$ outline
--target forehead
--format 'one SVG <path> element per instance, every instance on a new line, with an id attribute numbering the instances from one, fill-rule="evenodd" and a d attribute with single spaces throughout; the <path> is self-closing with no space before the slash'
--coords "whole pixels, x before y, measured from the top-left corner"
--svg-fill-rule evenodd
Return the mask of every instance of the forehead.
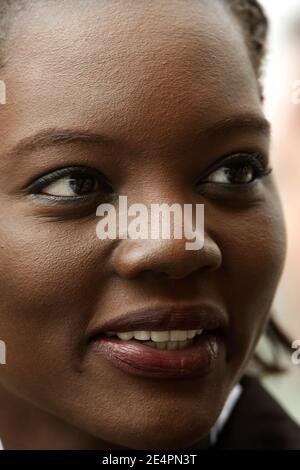
<path id="1" fill-rule="evenodd" d="M 7 109 L 8 114 L 6 122 L 14 123 L 14 130 L 22 139 L 29 129 L 37 130 L 41 127 L 54 127 L 58 122 L 65 127 L 72 127 L 80 122 L 108 128 L 120 132 L 129 125 L 147 129 L 155 123 L 176 127 L 179 122 L 188 127 L 195 117 L 199 125 L 204 120 L 213 120 L 221 113 L 228 115 L 248 107 L 250 111 L 260 107 L 257 83 L 238 22 L 226 9 L 223 2 L 216 0 L 167 0 L 163 2 L 95 0 L 86 1 L 75 0 L 60 2 L 59 9 L 56 2 L 42 2 L 21 12 L 15 20 L 7 50 L 8 61 L 5 70 L 8 92 L 13 98 L 12 103 Z"/>

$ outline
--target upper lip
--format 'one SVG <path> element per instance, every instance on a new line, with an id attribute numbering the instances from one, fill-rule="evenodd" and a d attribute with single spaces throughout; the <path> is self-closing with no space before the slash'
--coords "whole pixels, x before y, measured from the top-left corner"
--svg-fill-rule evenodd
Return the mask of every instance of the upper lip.
<path id="1" fill-rule="evenodd" d="M 182 306 L 178 307 L 174 306 L 163 306 L 137 310 L 128 312 L 110 320 L 99 326 L 94 328 L 91 332 L 91 337 L 99 336 L 105 332 L 151 331 L 182 330 L 192 330 L 196 329 L 211 330 L 222 329 L 226 327 L 228 323 L 228 318 L 223 308 L 212 305 L 199 304 L 191 306 Z"/>

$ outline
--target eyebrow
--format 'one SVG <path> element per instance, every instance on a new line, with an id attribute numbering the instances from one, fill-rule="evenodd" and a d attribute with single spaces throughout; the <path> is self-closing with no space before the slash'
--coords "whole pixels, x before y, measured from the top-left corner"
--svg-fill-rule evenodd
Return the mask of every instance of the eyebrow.
<path id="1" fill-rule="evenodd" d="M 223 119 L 214 123 L 207 129 L 204 131 L 212 135 L 231 130 L 250 130 L 262 133 L 267 137 L 270 137 L 271 131 L 271 127 L 270 123 L 266 118 L 261 115 L 254 113 L 245 113 Z"/>
<path id="2" fill-rule="evenodd" d="M 105 135 L 78 129 L 67 129 L 49 128 L 38 132 L 28 137 L 23 138 L 14 146 L 5 153 L 5 157 L 14 157 L 26 154 L 38 150 L 59 145 L 74 143 L 92 143 L 108 147 L 117 146 L 118 142 L 110 137 Z M 269 137 L 271 132 L 271 127 L 269 121 L 260 115 L 249 113 L 225 118 L 214 123 L 200 133 L 203 135 L 213 136 L 231 130 L 252 130 L 260 132 Z"/>
<path id="3" fill-rule="evenodd" d="M 50 129 L 45 129 L 22 139 L 14 146 L 5 153 L 6 157 L 20 156 L 34 151 L 58 145 L 76 143 L 76 142 L 83 143 L 88 143 L 108 146 L 117 145 L 116 141 L 108 136 L 83 130 L 72 129 L 68 129 L 48 128 Z"/>

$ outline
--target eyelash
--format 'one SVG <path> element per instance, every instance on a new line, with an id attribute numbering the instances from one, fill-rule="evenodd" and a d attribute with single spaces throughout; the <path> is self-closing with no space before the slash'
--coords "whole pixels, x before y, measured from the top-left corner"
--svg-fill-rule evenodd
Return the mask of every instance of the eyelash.
<path id="1" fill-rule="evenodd" d="M 207 184 L 214 184 L 219 186 L 232 187 L 249 186 L 257 180 L 271 173 L 272 169 L 266 166 L 265 158 L 258 153 L 239 152 L 222 158 L 209 167 L 197 182 L 196 186 Z M 65 177 L 85 177 L 89 176 L 96 179 L 98 183 L 102 186 L 105 192 L 110 193 L 114 192 L 111 184 L 104 174 L 93 168 L 87 167 L 68 167 L 59 169 L 40 177 L 30 184 L 28 188 L 28 193 L 44 195 L 40 192 L 48 186 Z M 245 183 L 226 183 L 210 182 L 206 179 L 216 171 L 223 168 L 240 168 L 247 165 L 254 167 L 255 177 L 251 182 Z M 87 198 L 90 194 L 86 195 L 70 196 L 57 196 L 44 194 L 47 198 L 63 200 L 71 200 Z"/>
<path id="2" fill-rule="evenodd" d="M 59 169 L 40 177 L 30 184 L 28 188 L 28 193 L 35 194 L 41 194 L 42 190 L 51 184 L 56 182 L 65 177 L 91 177 L 97 179 L 98 183 L 103 187 L 105 191 L 112 193 L 113 191 L 111 183 L 107 179 L 104 174 L 93 168 L 87 167 L 68 167 Z M 64 199 L 74 199 L 78 198 L 81 199 L 87 196 L 77 196 L 72 197 L 68 196 L 57 196 L 57 198 Z M 55 198 L 55 196 L 48 195 L 49 198 Z"/>
<path id="3" fill-rule="evenodd" d="M 256 152 L 251 153 L 245 152 L 237 152 L 239 153 L 232 154 L 226 157 L 223 157 L 212 165 L 201 177 L 198 181 L 197 185 L 209 183 L 206 179 L 216 171 L 224 167 L 230 169 L 239 168 L 247 166 L 251 166 L 254 170 L 255 175 L 253 180 L 248 183 L 211 183 L 225 186 L 229 187 L 238 186 L 248 186 L 258 180 L 268 175 L 272 172 L 272 168 L 267 165 L 264 157 L 260 154 Z"/>

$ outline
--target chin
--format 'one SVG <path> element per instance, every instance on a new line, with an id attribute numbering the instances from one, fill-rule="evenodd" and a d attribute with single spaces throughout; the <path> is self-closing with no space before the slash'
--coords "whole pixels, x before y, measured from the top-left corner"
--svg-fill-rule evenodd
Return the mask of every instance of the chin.
<path id="1" fill-rule="evenodd" d="M 191 447 L 197 443 L 199 444 L 208 438 L 210 429 L 210 426 L 199 426 L 195 427 L 191 426 L 173 430 L 169 425 L 168 431 L 162 430 L 161 432 L 153 434 L 146 431 L 144 434 L 137 436 L 135 440 L 131 440 L 127 442 L 123 442 L 122 445 L 131 449 L 144 450 L 156 449 L 159 450 L 171 450 L 187 448 Z"/>
<path id="2" fill-rule="evenodd" d="M 181 449 L 191 447 L 198 443 L 200 448 L 202 442 L 207 441 L 211 429 L 217 419 L 218 416 L 215 412 L 212 417 L 206 413 L 202 413 L 206 416 L 198 416 L 195 420 L 195 414 L 191 415 L 187 414 L 176 419 L 169 413 L 169 420 L 161 419 L 150 420 L 144 416 L 143 422 L 127 423 L 124 425 L 124 429 L 120 429 L 120 422 L 119 428 L 114 434 L 112 440 L 109 435 L 104 439 L 115 447 L 142 450 L 148 450 L 152 449 L 163 450 Z M 101 435 L 98 439 L 103 439 L 103 427 Z"/>

